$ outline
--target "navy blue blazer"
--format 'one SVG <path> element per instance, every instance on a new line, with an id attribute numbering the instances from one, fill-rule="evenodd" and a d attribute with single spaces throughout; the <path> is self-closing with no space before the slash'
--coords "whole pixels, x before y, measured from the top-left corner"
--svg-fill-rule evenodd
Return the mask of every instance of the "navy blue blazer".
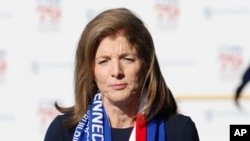
<path id="1" fill-rule="evenodd" d="M 195 124 L 190 117 L 183 115 L 179 114 L 171 116 L 167 119 L 165 123 L 166 127 L 167 141 L 199 141 L 199 138 L 197 129 L 195 125 Z M 45 135 L 44 141 L 72 141 L 73 136 L 74 132 L 76 126 L 71 128 L 67 128 L 63 125 L 63 121 L 67 120 L 68 116 L 66 115 L 58 115 L 52 122 L 49 126 Z"/>

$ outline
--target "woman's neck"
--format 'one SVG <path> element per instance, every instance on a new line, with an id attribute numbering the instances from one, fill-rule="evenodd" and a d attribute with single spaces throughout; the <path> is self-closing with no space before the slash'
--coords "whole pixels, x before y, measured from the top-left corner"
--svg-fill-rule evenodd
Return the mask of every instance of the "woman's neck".
<path id="1" fill-rule="evenodd" d="M 110 123 L 112 128 L 125 128 L 134 126 L 135 120 L 135 116 L 137 115 L 138 111 L 138 103 L 140 103 L 137 97 L 132 100 L 127 100 L 130 102 L 125 102 L 117 104 L 112 103 L 109 101 L 104 101 L 104 104 L 105 110 L 109 118 Z"/>

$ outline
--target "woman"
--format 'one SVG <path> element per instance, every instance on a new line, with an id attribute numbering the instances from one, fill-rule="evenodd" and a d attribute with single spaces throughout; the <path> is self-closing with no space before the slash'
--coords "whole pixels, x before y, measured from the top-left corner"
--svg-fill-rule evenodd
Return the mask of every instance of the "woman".
<path id="1" fill-rule="evenodd" d="M 127 9 L 122 8 L 108 10 L 101 13 L 88 23 L 81 36 L 76 54 L 75 81 L 75 106 L 68 108 L 63 108 L 56 104 L 56 109 L 65 114 L 56 117 L 49 127 L 45 136 L 45 141 L 90 141 L 94 140 L 117 141 L 167 141 L 198 141 L 199 137 L 194 123 L 189 117 L 177 113 L 177 105 L 163 78 L 156 56 L 153 41 L 149 32 L 142 22 L 137 16 Z"/>

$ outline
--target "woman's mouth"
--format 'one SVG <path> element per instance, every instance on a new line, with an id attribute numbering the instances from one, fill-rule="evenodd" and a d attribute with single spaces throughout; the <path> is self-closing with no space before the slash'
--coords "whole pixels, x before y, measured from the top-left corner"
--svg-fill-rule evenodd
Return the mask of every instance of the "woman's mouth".
<path id="1" fill-rule="evenodd" d="M 119 84 L 114 84 L 110 85 L 113 89 L 118 90 L 119 90 L 123 89 L 127 87 L 127 84 L 126 83 L 123 83 Z"/>

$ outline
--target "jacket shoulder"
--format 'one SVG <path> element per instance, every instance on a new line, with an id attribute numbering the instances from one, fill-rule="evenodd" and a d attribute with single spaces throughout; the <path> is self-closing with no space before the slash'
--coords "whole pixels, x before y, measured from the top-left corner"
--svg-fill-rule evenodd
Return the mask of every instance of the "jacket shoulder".
<path id="1" fill-rule="evenodd" d="M 192 119 L 188 116 L 187 116 L 180 114 L 175 114 L 177 115 L 173 115 L 166 120 L 166 128 L 167 140 L 170 141 L 199 141 L 199 138 L 197 129 L 195 124 Z"/>
<path id="2" fill-rule="evenodd" d="M 65 126 L 65 122 L 69 119 L 69 115 L 65 114 L 63 115 L 59 115 L 55 117 L 53 121 L 52 121 L 47 129 L 46 133 L 45 134 L 44 141 L 72 141 L 72 139 L 74 131 L 75 128 L 70 128 Z"/>

